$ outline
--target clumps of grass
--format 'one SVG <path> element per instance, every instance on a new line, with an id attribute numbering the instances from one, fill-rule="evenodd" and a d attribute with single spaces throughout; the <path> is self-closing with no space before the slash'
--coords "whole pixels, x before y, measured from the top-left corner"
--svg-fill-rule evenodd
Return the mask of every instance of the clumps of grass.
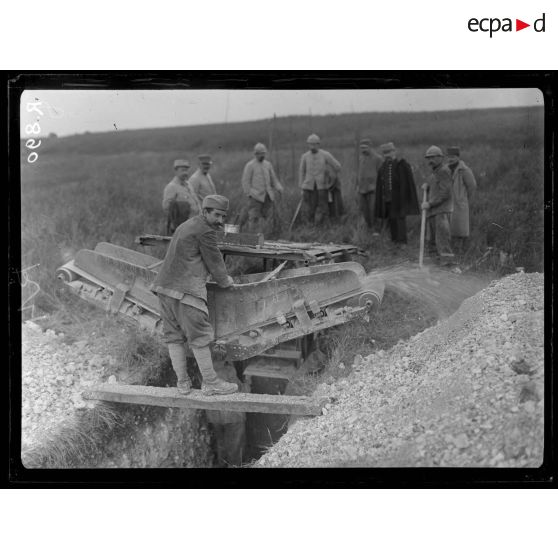
<path id="1" fill-rule="evenodd" d="M 126 417 L 121 408 L 117 409 L 113 404 L 100 403 L 92 409 L 81 409 L 74 416 L 63 423 L 61 427 L 46 430 L 42 436 L 40 445 L 29 448 L 22 448 L 22 462 L 24 467 L 32 469 L 39 468 L 79 468 L 95 463 L 102 454 L 108 439 L 125 427 Z"/>
<path id="2" fill-rule="evenodd" d="M 131 330 L 122 339 L 120 348 L 117 352 L 117 359 L 120 370 L 119 378 L 123 383 L 157 386 L 175 385 L 175 377 L 166 348 L 162 342 L 156 337 L 147 332 L 140 330 Z"/>

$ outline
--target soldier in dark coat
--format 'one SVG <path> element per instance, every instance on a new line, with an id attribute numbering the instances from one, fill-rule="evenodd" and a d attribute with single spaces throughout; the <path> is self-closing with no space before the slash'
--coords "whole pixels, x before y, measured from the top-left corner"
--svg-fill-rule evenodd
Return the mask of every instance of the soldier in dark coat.
<path id="1" fill-rule="evenodd" d="M 380 147 L 385 160 L 380 168 L 377 181 L 375 215 L 379 219 L 388 219 L 392 241 L 396 243 L 407 243 L 406 215 L 419 215 L 419 207 L 416 188 L 412 170 L 408 162 L 404 159 L 397 157 L 395 145 L 391 141 Z"/>

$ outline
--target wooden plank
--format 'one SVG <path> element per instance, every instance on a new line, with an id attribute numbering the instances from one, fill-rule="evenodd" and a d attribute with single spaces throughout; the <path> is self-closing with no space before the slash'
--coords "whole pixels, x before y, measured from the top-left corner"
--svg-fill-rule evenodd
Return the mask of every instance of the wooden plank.
<path id="1" fill-rule="evenodd" d="M 246 246 L 256 248 L 263 246 L 265 242 L 264 237 L 262 233 L 227 233 L 223 231 L 217 231 L 217 241 L 219 245 Z M 136 237 L 135 243 L 142 245 L 167 245 L 170 241 L 172 237 L 170 236 L 146 234 Z"/>
<path id="2" fill-rule="evenodd" d="M 218 244 L 233 245 L 242 245 L 246 246 L 259 247 L 264 244 L 264 237 L 262 233 L 228 233 L 221 231 L 217 231 L 217 240 Z"/>
<path id="3" fill-rule="evenodd" d="M 299 361 L 302 357 L 302 353 L 300 350 L 292 349 L 271 349 L 261 354 L 260 357 L 271 358 L 276 358 Z"/>
<path id="4" fill-rule="evenodd" d="M 228 233 L 218 232 L 218 243 L 223 254 L 252 257 L 283 259 L 298 261 L 318 262 L 331 257 L 337 258 L 347 254 L 353 254 L 366 255 L 363 250 L 354 245 L 336 244 L 318 244 L 287 242 L 264 241 L 263 235 L 246 233 Z M 167 245 L 171 237 L 147 234 L 136 237 L 135 243 L 147 246 Z"/>
<path id="5" fill-rule="evenodd" d="M 200 390 L 194 390 L 188 395 L 180 395 L 176 388 L 170 388 L 117 384 L 101 384 L 92 387 L 81 395 L 84 399 L 143 405 L 169 407 L 263 413 L 313 416 L 322 414 L 322 409 L 329 400 L 327 397 L 314 398 L 302 396 L 293 396 L 241 393 L 219 396 L 203 396 Z"/>

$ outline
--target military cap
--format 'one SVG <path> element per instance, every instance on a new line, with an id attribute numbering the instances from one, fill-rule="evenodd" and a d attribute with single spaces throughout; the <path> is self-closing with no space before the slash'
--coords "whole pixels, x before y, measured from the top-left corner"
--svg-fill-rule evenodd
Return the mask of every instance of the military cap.
<path id="1" fill-rule="evenodd" d="M 384 154 L 395 150 L 395 146 L 392 141 L 387 143 L 383 144 L 380 147 L 380 149 Z"/>
<path id="2" fill-rule="evenodd" d="M 185 167 L 189 168 L 190 167 L 190 163 L 187 160 L 183 159 L 178 159 L 174 161 L 174 162 L 173 168 L 175 169 L 179 167 Z"/>
<path id="3" fill-rule="evenodd" d="M 213 194 L 205 197 L 202 202 L 202 209 L 210 209 L 208 208 L 217 209 L 223 211 L 228 211 L 229 207 L 229 200 L 225 197 L 217 194 Z"/>
<path id="4" fill-rule="evenodd" d="M 318 135 L 316 134 L 312 134 L 306 139 L 307 143 L 320 143 L 320 139 Z"/>
<path id="5" fill-rule="evenodd" d="M 446 154 L 448 155 L 452 155 L 459 156 L 460 154 L 460 148 L 457 146 L 451 146 L 453 147 L 448 147 L 446 150 Z"/>
<path id="6" fill-rule="evenodd" d="M 361 140 L 360 143 L 361 146 L 370 146 L 372 145 L 372 141 L 368 138 L 365 138 Z"/>
<path id="7" fill-rule="evenodd" d="M 263 152 L 261 153 L 266 153 L 267 151 L 267 150 L 266 146 L 262 143 L 256 143 L 254 147 L 254 153 Z"/>
<path id="8" fill-rule="evenodd" d="M 199 154 L 198 157 L 199 162 L 211 162 L 212 160 L 211 155 L 207 154 Z"/>
<path id="9" fill-rule="evenodd" d="M 443 157 L 443 153 L 441 149 L 438 146 L 432 145 L 427 150 L 425 154 L 425 158 L 427 158 L 439 156 Z"/>

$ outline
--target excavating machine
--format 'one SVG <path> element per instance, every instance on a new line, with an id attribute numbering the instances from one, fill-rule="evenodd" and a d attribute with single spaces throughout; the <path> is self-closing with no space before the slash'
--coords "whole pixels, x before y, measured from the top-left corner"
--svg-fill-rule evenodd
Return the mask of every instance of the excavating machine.
<path id="1" fill-rule="evenodd" d="M 210 280 L 207 286 L 209 315 L 216 335 L 212 350 L 214 359 L 229 362 L 244 375 L 289 380 L 305 372 L 304 362 L 311 351 L 313 335 L 318 332 L 360 318 L 368 319 L 371 311 L 381 303 L 384 287 L 382 281 L 370 281 L 362 265 L 350 259 L 362 253 L 356 246 L 343 244 L 298 243 L 282 241 L 265 241 L 262 235 L 218 232 L 218 243 L 224 257 L 239 256 L 263 261 L 262 272 L 233 276 L 234 286 L 223 290 Z M 156 335 L 161 335 L 162 324 L 157 297 L 149 288 L 163 260 L 146 252 L 158 246 L 165 248 L 171 237 L 144 235 L 135 239 L 145 252 L 133 250 L 105 242 L 98 243 L 94 250 L 80 250 L 72 261 L 57 269 L 57 277 L 75 294 L 115 315 L 119 315 Z M 91 390 L 84 396 L 94 399 L 158 405 L 257 412 L 311 415 L 320 413 L 325 401 L 304 397 L 239 393 L 228 396 L 205 398 L 195 390 L 187 396 L 179 395 L 174 389 L 108 384 Z"/>

